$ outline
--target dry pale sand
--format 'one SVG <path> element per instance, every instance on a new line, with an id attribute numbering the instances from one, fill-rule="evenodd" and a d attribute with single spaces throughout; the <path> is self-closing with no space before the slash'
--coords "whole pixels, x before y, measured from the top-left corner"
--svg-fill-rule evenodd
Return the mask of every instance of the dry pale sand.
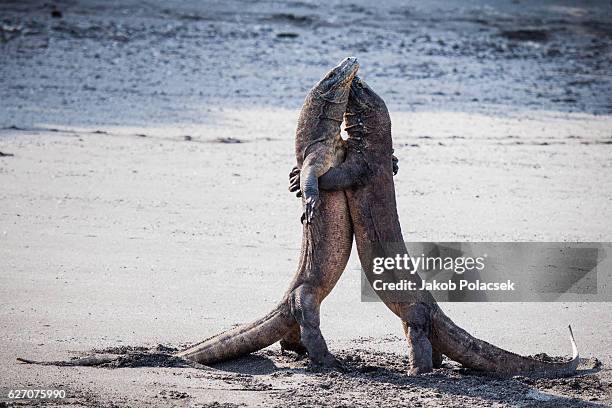
<path id="1" fill-rule="evenodd" d="M 482 2 L 452 7 L 434 3 L 428 9 L 393 3 L 375 10 L 364 4 L 336 8 L 333 16 L 310 3 L 211 4 L 205 9 L 194 3 L 111 6 L 94 2 L 62 3 L 63 19 L 52 19 L 48 4 L 3 3 L 0 51 L 0 152 L 14 155 L 0 157 L 0 388 L 65 388 L 69 397 L 66 401 L 41 401 L 41 405 L 128 406 L 347 405 L 468 406 L 609 406 L 612 402 L 611 303 L 513 303 L 443 304 L 454 321 L 480 337 L 518 353 L 570 354 L 565 326 L 571 322 L 584 362 L 579 377 L 553 380 L 493 379 L 464 372 L 451 363 L 430 375 L 415 378 L 405 375 L 406 349 L 398 320 L 379 303 L 361 303 L 357 257 L 322 307 L 322 329 L 332 349 L 347 365 L 347 373 L 309 371 L 304 360 L 281 354 L 278 345 L 212 370 L 177 368 L 82 368 L 21 365 L 15 358 L 64 359 L 103 347 L 166 345 L 180 347 L 264 314 L 278 300 L 295 270 L 300 241 L 300 202 L 286 191 L 287 175 L 293 164 L 293 136 L 297 112 L 306 90 L 327 67 L 349 53 L 360 57 L 363 75 L 389 103 L 400 170 L 396 180 L 399 215 L 407 241 L 612 241 L 612 126 L 609 67 L 609 5 L 585 3 L 581 8 L 553 1 L 525 8 L 512 2 Z M 511 41 L 498 33 L 524 26 L 543 28 L 545 41 Z M 7 404 L 31 406 L 31 400 Z"/>

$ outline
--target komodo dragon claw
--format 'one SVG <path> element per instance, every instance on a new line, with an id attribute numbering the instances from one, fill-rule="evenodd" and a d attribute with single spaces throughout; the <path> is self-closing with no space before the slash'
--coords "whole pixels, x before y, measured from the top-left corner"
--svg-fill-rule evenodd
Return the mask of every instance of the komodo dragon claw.
<path id="1" fill-rule="evenodd" d="M 321 203 L 319 197 L 319 195 L 312 195 L 306 199 L 305 206 L 305 220 L 307 224 L 308 224 L 312 223 L 314 216 L 315 212 L 319 207 Z"/>
<path id="2" fill-rule="evenodd" d="M 302 197 L 302 193 L 300 189 L 300 171 L 297 167 L 293 167 L 289 175 L 289 191 L 292 192 L 296 192 L 296 197 Z"/>
<path id="3" fill-rule="evenodd" d="M 397 174 L 399 170 L 398 159 L 394 154 L 392 157 L 393 173 L 393 175 L 397 175 Z"/>

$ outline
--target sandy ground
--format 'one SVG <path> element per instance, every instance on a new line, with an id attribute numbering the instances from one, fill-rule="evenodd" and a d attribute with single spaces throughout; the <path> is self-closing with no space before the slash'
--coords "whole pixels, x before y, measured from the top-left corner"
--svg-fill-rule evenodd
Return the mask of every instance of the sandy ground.
<path id="1" fill-rule="evenodd" d="M 278 345 L 209 371 L 181 368 L 132 368 L 112 369 L 44 367 L 17 364 L 14 358 L 63 359 L 92 349 L 125 345 L 179 347 L 259 316 L 274 306 L 295 270 L 300 240 L 300 202 L 286 192 L 287 174 L 293 164 L 293 137 L 297 112 L 306 91 L 328 67 L 347 55 L 360 57 L 363 77 L 389 102 L 400 172 L 396 179 L 399 213 L 407 241 L 612 241 L 612 82 L 610 74 L 611 3 L 607 2 L 470 2 L 386 3 L 374 9 L 366 1 L 345 5 L 332 0 L 326 8 L 310 2 L 191 3 L 72 2 L 3 2 L 0 6 L 0 151 L 8 155 L 0 157 L 0 386 L 4 395 L 11 388 L 57 388 L 67 390 L 67 401 L 41 401 L 41 405 L 124 406 L 347 405 L 472 406 L 609 406 L 612 402 L 611 303 L 443 304 L 444 309 L 458 323 L 483 339 L 523 354 L 567 355 L 570 351 L 565 325 L 572 324 L 584 361 L 580 377 L 559 380 L 493 379 L 467 373 L 453 365 L 416 379 L 405 374 L 406 350 L 399 322 L 382 304 L 360 302 L 358 260 L 353 256 L 343 277 L 322 308 L 322 329 L 332 349 L 347 365 L 347 373 L 314 373 L 292 355 L 281 355 Z"/>

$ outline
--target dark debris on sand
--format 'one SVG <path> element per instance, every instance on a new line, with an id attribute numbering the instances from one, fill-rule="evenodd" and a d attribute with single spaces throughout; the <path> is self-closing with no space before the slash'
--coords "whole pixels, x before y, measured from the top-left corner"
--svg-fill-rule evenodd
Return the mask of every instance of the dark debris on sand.
<path id="1" fill-rule="evenodd" d="M 595 374 L 580 374 L 571 378 L 548 379 L 533 379 L 521 377 L 506 379 L 465 371 L 449 360 L 445 361 L 444 367 L 426 375 L 411 377 L 406 374 L 407 357 L 391 353 L 361 350 L 350 350 L 336 353 L 343 363 L 345 369 L 343 373 L 333 371 L 313 373 L 317 381 L 300 382 L 294 389 L 274 393 L 289 406 L 295 405 L 318 406 L 432 406 L 436 407 L 489 406 L 573 406 L 601 406 L 601 401 L 612 402 L 611 387 Z M 306 369 L 307 360 L 302 359 L 296 360 L 292 355 L 284 355 L 271 351 L 265 351 L 260 353 L 300 369 Z"/>
<path id="2" fill-rule="evenodd" d="M 408 357 L 394 353 L 357 349 L 336 351 L 336 355 L 342 363 L 342 371 L 312 368 L 304 356 L 268 349 L 234 360 L 208 367 L 194 364 L 173 355 L 179 350 L 173 347 L 158 345 L 154 347 L 123 346 L 92 350 L 88 357 L 60 362 L 41 364 L 70 366 L 83 365 L 108 368 L 165 367 L 205 369 L 196 373 L 190 371 L 186 376 L 203 375 L 207 378 L 222 381 L 236 390 L 267 393 L 278 402 L 278 406 L 348 406 L 367 407 L 381 405 L 451 407 L 475 406 L 522 407 L 538 406 L 571 407 L 577 406 L 594 407 L 612 403 L 612 386 L 610 378 L 600 375 L 601 363 L 596 359 L 584 359 L 577 376 L 553 379 L 538 379 L 525 377 L 501 378 L 487 375 L 462 368 L 450 360 L 446 360 L 442 368 L 421 376 L 407 376 Z M 533 357 L 548 361 L 559 361 L 563 359 L 541 354 Z M 160 398 L 185 399 L 184 395 L 164 393 Z"/>

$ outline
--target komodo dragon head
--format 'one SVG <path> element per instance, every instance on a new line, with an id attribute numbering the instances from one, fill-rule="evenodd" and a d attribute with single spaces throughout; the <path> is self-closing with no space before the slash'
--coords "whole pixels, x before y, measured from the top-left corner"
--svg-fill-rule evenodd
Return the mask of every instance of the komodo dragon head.
<path id="1" fill-rule="evenodd" d="M 376 162 L 387 162 L 392 153 L 391 122 L 390 115 L 384 100 L 369 87 L 364 80 L 356 76 L 351 84 L 349 100 L 344 118 L 349 139 L 359 142 L 368 152 L 369 160 Z"/>
<path id="2" fill-rule="evenodd" d="M 341 141 L 340 128 L 348 101 L 351 83 L 359 68 L 359 63 L 355 57 L 347 57 L 331 70 L 311 88 L 306 97 L 299 116 L 296 135 L 296 158 L 300 169 L 309 149 L 319 143 L 332 144 Z"/>
<path id="3" fill-rule="evenodd" d="M 345 117 L 347 130 L 357 130 L 361 133 L 368 133 L 381 128 L 390 128 L 391 122 L 388 110 L 383 99 L 370 88 L 365 81 L 356 75 L 351 84 L 349 102 L 347 106 Z M 363 119 L 367 119 L 367 125 L 365 124 Z"/>
<path id="4" fill-rule="evenodd" d="M 359 68 L 359 64 L 357 58 L 353 57 L 347 57 L 338 65 L 330 70 L 310 91 L 315 97 L 319 97 L 328 102 L 342 105 L 347 103 L 349 95 L 349 86 L 354 78 Z M 342 122 L 343 109 L 336 117 Z"/>

